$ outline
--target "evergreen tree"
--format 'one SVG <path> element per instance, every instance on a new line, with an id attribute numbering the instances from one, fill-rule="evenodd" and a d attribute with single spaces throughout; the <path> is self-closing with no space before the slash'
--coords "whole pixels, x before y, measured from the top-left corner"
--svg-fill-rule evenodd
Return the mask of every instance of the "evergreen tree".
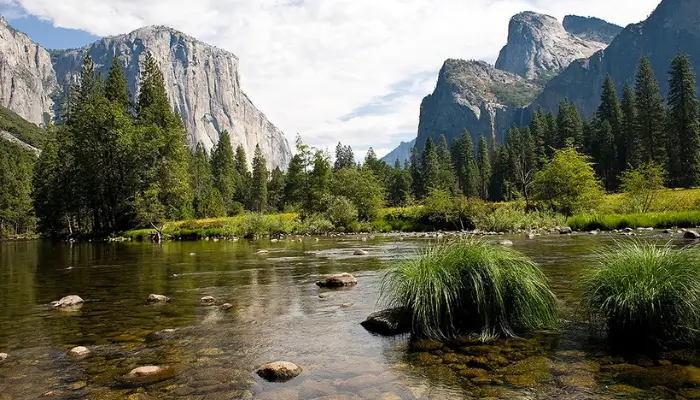
<path id="1" fill-rule="evenodd" d="M 555 150 L 559 148 L 559 145 L 557 119 L 553 113 L 548 112 L 544 118 L 545 122 L 545 136 L 544 145 L 547 160 L 551 160 L 554 154 Z"/>
<path id="2" fill-rule="evenodd" d="M 619 160 L 620 168 L 624 170 L 640 165 L 641 159 L 641 147 L 636 129 L 636 103 L 634 90 L 630 84 L 626 84 L 623 89 L 623 94 L 621 102 L 622 121 L 621 124 L 621 135 L 624 141 L 624 145 L 622 149 L 624 153 L 619 156 Z"/>
<path id="3" fill-rule="evenodd" d="M 642 162 L 652 162 L 662 165 L 667 165 L 667 156 L 665 147 L 666 143 L 665 132 L 665 112 L 662 97 L 660 93 L 659 86 L 650 63 L 646 58 L 642 58 L 640 62 L 636 78 L 635 96 L 636 114 L 636 120 L 635 125 L 640 141 L 640 156 Z"/>
<path id="4" fill-rule="evenodd" d="M 313 160 L 313 168 L 310 173 L 308 179 L 308 189 L 304 195 L 304 210 L 309 213 L 320 212 L 324 212 L 322 199 L 330 194 L 330 188 L 332 173 L 330 163 L 328 157 L 323 151 L 318 150 L 314 153 Z"/>
<path id="5" fill-rule="evenodd" d="M 432 138 L 429 137 L 427 140 L 421 156 L 421 182 L 423 186 L 421 192 L 423 196 L 426 196 L 432 188 L 439 188 L 440 182 L 440 161 L 438 157 L 437 151 Z"/>
<path id="6" fill-rule="evenodd" d="M 508 150 L 504 147 L 497 147 L 494 152 L 494 156 L 491 165 L 491 177 L 488 190 L 489 200 L 496 202 L 511 200 L 514 198 L 513 185 L 511 181 L 511 172 L 510 168 L 512 164 L 510 158 Z"/>
<path id="7" fill-rule="evenodd" d="M 690 188 L 700 184 L 700 128 L 698 110 L 698 102 L 696 94 L 696 78 L 690 60 L 687 55 L 679 53 L 672 62 L 669 79 L 668 116 L 668 149 L 671 155 L 669 159 L 669 175 L 672 186 Z"/>
<path id="8" fill-rule="evenodd" d="M 271 178 L 268 184 L 268 207 L 273 210 L 278 211 L 283 211 L 285 206 L 286 199 L 285 198 L 285 194 L 286 178 L 284 173 L 278 166 L 271 172 Z"/>
<path id="9" fill-rule="evenodd" d="M 256 146 L 253 161 L 252 183 L 251 188 L 251 210 L 258 212 L 264 212 L 268 203 L 268 173 L 266 165 L 266 161 L 258 144 Z"/>
<path id="10" fill-rule="evenodd" d="M 616 157 L 614 142 L 615 144 L 615 137 L 614 132 L 609 120 L 604 120 L 596 119 L 591 125 L 591 129 L 594 135 L 594 141 L 593 150 L 590 154 L 594 163 L 597 175 L 602 178 L 606 188 L 613 191 L 616 187 L 617 167 L 615 161 Z"/>
<path id="11" fill-rule="evenodd" d="M 547 151 L 547 147 L 549 144 L 547 138 L 547 120 L 541 107 L 538 107 L 533 114 L 529 127 L 535 154 L 535 162 L 538 169 L 545 163 L 548 158 Z"/>
<path id="12" fill-rule="evenodd" d="M 479 173 L 479 179 L 478 186 L 479 194 L 483 200 L 489 200 L 489 187 L 491 180 L 491 161 L 490 161 L 488 149 L 485 137 L 482 135 L 480 139 L 478 150 L 477 159 L 476 161 Z"/>
<path id="13" fill-rule="evenodd" d="M 130 93 L 127 84 L 125 76 L 117 57 L 115 56 L 108 75 L 105 90 L 107 100 L 121 107 L 125 111 L 129 110 L 131 103 Z"/>
<path id="14" fill-rule="evenodd" d="M 559 105 L 559 109 L 556 121 L 558 132 L 557 148 L 570 147 L 582 147 L 583 143 L 583 123 L 579 113 L 575 105 L 568 101 L 562 101 Z"/>
<path id="15" fill-rule="evenodd" d="M 344 168 L 355 167 L 355 159 L 354 154 L 350 146 L 344 146 L 339 142 L 336 148 L 336 154 L 334 166 L 334 171 L 336 172 Z"/>
<path id="16" fill-rule="evenodd" d="M 197 143 L 196 148 L 191 160 L 190 169 L 191 186 L 193 197 L 193 206 L 196 218 L 201 218 L 212 217 L 204 211 L 212 209 L 207 202 L 212 200 L 210 196 L 214 187 L 210 161 L 207 153 L 201 143 Z M 219 191 L 218 196 L 222 197 Z"/>
<path id="17" fill-rule="evenodd" d="M 213 153 L 211 159 L 213 182 L 214 187 L 217 189 L 222 197 L 225 208 L 228 214 L 231 215 L 237 210 L 234 205 L 237 188 L 240 184 L 238 174 L 235 168 L 234 153 L 229 134 L 225 129 L 220 136 L 218 144 Z"/>
<path id="18" fill-rule="evenodd" d="M 456 179 L 453 170 L 451 153 L 450 152 L 445 135 L 444 134 L 440 136 L 437 147 L 437 153 L 440 171 L 439 174 L 439 180 L 438 187 L 444 190 L 448 190 L 452 192 L 456 190 Z"/>
<path id="19" fill-rule="evenodd" d="M 417 199 L 421 199 L 423 196 L 423 183 L 421 174 L 422 170 L 419 156 L 417 147 L 414 146 L 411 150 L 411 154 L 410 163 L 408 169 L 411 176 L 413 196 Z"/>
<path id="20" fill-rule="evenodd" d="M 606 141 L 605 144 L 609 148 L 602 148 L 603 144 L 599 143 L 602 152 L 607 153 L 606 160 L 601 160 L 608 164 L 605 177 L 606 185 L 609 189 L 615 189 L 615 176 L 624 170 L 626 162 L 626 143 L 625 138 L 622 133 L 622 122 L 623 118 L 615 87 L 612 78 L 608 75 L 605 79 L 601 96 L 601 103 L 597 111 L 596 116 L 602 125 L 598 131 L 600 133 L 607 138 L 608 134 L 602 133 L 608 128 L 603 125 L 608 122 L 613 141 Z"/>
<path id="21" fill-rule="evenodd" d="M 455 172 L 457 176 L 457 183 L 462 193 L 467 197 L 478 196 L 478 169 L 476 165 L 475 154 L 474 148 L 471 136 L 465 129 L 461 137 L 453 142 L 452 159 Z"/>
<path id="22" fill-rule="evenodd" d="M 241 204 L 249 204 L 249 200 L 251 195 L 251 190 L 252 176 L 248 168 L 247 158 L 245 150 L 242 145 L 239 144 L 236 148 L 234 160 L 235 167 L 239 181 L 239 183 L 234 197 L 237 202 Z"/>
<path id="23" fill-rule="evenodd" d="M 306 171 L 308 164 L 302 155 L 298 153 L 293 156 L 288 167 L 286 183 L 285 184 L 285 203 L 292 205 L 297 205 L 302 203 L 307 187 L 308 177 Z"/>

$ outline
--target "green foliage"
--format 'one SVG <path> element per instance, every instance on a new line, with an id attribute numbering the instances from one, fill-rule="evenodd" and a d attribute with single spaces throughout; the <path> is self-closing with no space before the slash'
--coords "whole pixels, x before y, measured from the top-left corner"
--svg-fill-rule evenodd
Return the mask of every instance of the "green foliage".
<path id="1" fill-rule="evenodd" d="M 386 274 L 383 280 L 381 298 L 391 306 L 405 307 L 411 312 L 413 321 L 413 333 L 418 336 L 439 339 L 457 337 L 463 335 L 477 335 L 484 340 L 499 336 L 514 336 L 528 332 L 552 328 L 556 323 L 556 298 L 549 289 L 545 277 L 536 264 L 523 255 L 511 249 L 493 245 L 483 240 L 469 238 L 465 240 L 430 247 L 421 255 L 392 268 Z"/>
<path id="2" fill-rule="evenodd" d="M 211 166 L 213 178 L 213 185 L 219 191 L 221 195 L 228 214 L 232 216 L 234 212 L 233 207 L 238 189 L 241 186 L 240 177 L 236 169 L 234 158 L 234 153 L 229 134 L 225 129 L 220 135 L 217 147 L 214 149 L 211 160 Z"/>
<path id="3" fill-rule="evenodd" d="M 510 204 L 501 206 L 490 212 L 485 212 L 476 219 L 475 226 L 484 231 L 491 232 L 514 232 L 518 230 L 534 230 L 564 225 L 565 219 L 563 216 L 549 212 L 537 211 L 527 212 L 516 204 Z"/>
<path id="4" fill-rule="evenodd" d="M 285 193 L 286 177 L 283 171 L 278 166 L 272 171 L 270 180 L 268 183 L 268 208 L 275 211 L 283 211 L 285 204 Z"/>
<path id="5" fill-rule="evenodd" d="M 326 207 L 325 218 L 333 224 L 335 228 L 347 228 L 352 226 L 358 219 L 358 213 L 357 209 L 350 200 L 342 196 L 327 196 L 323 201 Z"/>
<path id="6" fill-rule="evenodd" d="M 667 161 L 665 129 L 665 112 L 658 82 L 648 59 L 642 57 L 636 77 L 635 96 L 635 129 L 639 138 L 638 143 L 640 144 L 638 156 L 632 157 L 642 162 L 654 162 L 660 165 L 666 165 Z"/>
<path id="7" fill-rule="evenodd" d="M 268 173 L 266 165 L 266 161 L 258 144 L 256 146 L 253 162 L 253 167 L 251 193 L 251 204 L 250 209 L 258 212 L 262 212 L 266 209 L 268 202 Z"/>
<path id="8" fill-rule="evenodd" d="M 491 179 L 491 163 L 485 137 L 481 136 L 478 148 L 477 158 L 476 161 L 479 174 L 478 183 L 478 192 L 483 200 L 488 200 L 489 196 L 489 187 Z"/>
<path id="9" fill-rule="evenodd" d="M 339 142 L 336 148 L 335 160 L 333 170 L 337 172 L 338 171 L 344 168 L 348 168 L 355 167 L 355 157 L 352 148 L 349 146 L 344 146 Z"/>
<path id="10" fill-rule="evenodd" d="M 558 130 L 557 139 L 557 148 L 570 147 L 581 147 L 583 144 L 583 123 L 578 110 L 574 104 L 568 101 L 563 101 L 559 104 L 559 108 L 556 121 L 556 125 Z"/>
<path id="11" fill-rule="evenodd" d="M 0 139 L 0 238 L 12 235 L 24 235 L 32 233 L 35 227 L 35 221 L 31 197 L 30 199 L 32 173 L 35 161 L 34 155 L 16 144 Z"/>
<path id="12" fill-rule="evenodd" d="M 422 185 L 421 192 L 422 196 L 427 196 L 432 188 L 440 188 L 440 162 L 438 157 L 437 150 L 432 139 L 430 136 L 427 140 L 421 156 L 421 181 Z"/>
<path id="13" fill-rule="evenodd" d="M 582 155 L 572 148 L 567 148 L 556 151 L 553 158 L 536 176 L 533 185 L 535 199 L 540 201 L 549 209 L 567 215 L 593 210 L 603 197 L 599 182 L 596 177 L 591 164 L 586 156 Z"/>
<path id="14" fill-rule="evenodd" d="M 624 86 L 621 104 L 621 111 L 622 115 L 621 124 L 621 140 L 624 141 L 624 146 L 620 148 L 619 157 L 619 167 L 623 170 L 631 166 L 634 167 L 639 165 L 640 161 L 640 139 L 637 134 L 636 129 L 636 104 L 634 91 L 629 83 Z"/>
<path id="15" fill-rule="evenodd" d="M 394 167 L 391 171 L 388 184 L 387 197 L 387 201 L 390 206 L 397 207 L 405 207 L 412 201 L 412 183 L 410 171 L 399 167 Z"/>
<path id="16" fill-rule="evenodd" d="M 475 153 L 472 139 L 470 134 L 465 129 L 461 137 L 453 142 L 452 147 L 452 157 L 453 168 L 455 172 L 458 187 L 465 196 L 470 197 L 478 196 L 478 187 L 479 173 L 475 157 Z"/>
<path id="17" fill-rule="evenodd" d="M 25 120 L 17 114 L 6 107 L 0 106 L 0 130 L 9 132 L 10 134 L 23 142 L 40 149 L 44 147 L 46 131 L 42 128 Z"/>
<path id="18" fill-rule="evenodd" d="M 358 211 L 358 215 L 361 220 L 370 220 L 375 218 L 380 210 L 385 204 L 385 198 L 384 185 L 372 171 L 368 169 L 344 168 L 336 173 L 332 179 L 331 192 L 337 196 L 343 196 L 352 202 Z"/>
<path id="19" fill-rule="evenodd" d="M 686 54 L 679 53 L 672 62 L 669 79 L 668 116 L 668 141 L 667 148 L 669 152 L 669 179 L 672 186 L 688 188 L 700 185 L 700 128 L 698 102 L 696 94 L 696 79 L 690 59 Z"/>
<path id="20" fill-rule="evenodd" d="M 633 213 L 646 213 L 651 209 L 658 193 L 660 189 L 663 189 L 664 177 L 664 172 L 663 168 L 652 163 L 643 163 L 640 167 L 626 171 L 620 177 L 621 183 L 621 187 L 626 197 L 629 211 Z"/>
<path id="21" fill-rule="evenodd" d="M 676 249 L 668 245 L 659 247 L 653 243 L 630 242 L 618 244 L 602 252 L 598 266 L 587 271 L 581 282 L 581 304 L 593 320 L 600 319 L 605 325 L 610 341 L 627 346 L 636 345 L 644 347 L 650 344 L 666 345 L 670 343 L 697 344 L 700 318 L 700 250 L 696 247 Z"/>
<path id="22" fill-rule="evenodd" d="M 606 230 L 623 229 L 628 228 L 651 227 L 660 229 L 667 228 L 691 228 L 700 225 L 700 211 L 669 211 L 665 212 L 654 212 L 642 214 L 578 214 L 568 219 L 567 224 L 573 229 L 588 231 L 597 229 Z"/>
<path id="23" fill-rule="evenodd" d="M 528 83 L 518 81 L 513 85 L 506 86 L 497 84 L 491 85 L 491 92 L 493 93 L 500 103 L 508 105 L 513 105 L 517 107 L 525 107 L 533 102 L 537 96 L 541 93 L 542 90 L 540 86 L 535 87 Z"/>

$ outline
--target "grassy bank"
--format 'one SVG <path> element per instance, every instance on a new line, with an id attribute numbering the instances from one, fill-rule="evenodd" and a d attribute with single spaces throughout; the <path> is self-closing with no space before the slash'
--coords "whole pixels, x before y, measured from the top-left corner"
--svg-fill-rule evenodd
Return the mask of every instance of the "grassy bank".
<path id="1" fill-rule="evenodd" d="M 604 230 L 619 230 L 627 228 L 651 227 L 659 229 L 676 227 L 681 228 L 690 228 L 700 225 L 700 211 L 669 211 L 667 212 L 654 212 L 642 214 L 591 214 L 574 216 L 568 220 L 568 224 L 572 229 L 579 230 L 593 230 L 597 229 Z"/>

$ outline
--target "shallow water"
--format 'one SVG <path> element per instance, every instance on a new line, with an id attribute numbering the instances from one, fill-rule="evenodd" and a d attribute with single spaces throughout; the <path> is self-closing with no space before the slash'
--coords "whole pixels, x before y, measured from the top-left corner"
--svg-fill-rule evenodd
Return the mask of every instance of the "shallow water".
<path id="1" fill-rule="evenodd" d="M 546 236 L 531 240 L 512 238 L 516 247 L 541 264 L 559 298 L 564 321 L 561 332 L 520 343 L 502 342 L 483 350 L 490 356 L 505 355 L 508 359 L 484 376 L 466 378 L 460 367 L 448 363 L 449 348 L 409 351 L 407 338 L 383 338 L 369 334 L 359 324 L 368 314 L 382 308 L 377 302 L 382 269 L 401 258 L 414 254 L 429 241 L 415 238 L 380 237 L 363 242 L 357 237 L 337 239 L 237 242 L 108 243 L 71 245 L 42 242 L 0 242 L 0 351 L 10 355 L 0 366 L 0 399 L 64 398 L 68 399 L 175 398 L 210 399 L 447 399 L 496 398 L 549 399 L 700 398 L 700 371 L 688 365 L 694 363 L 693 355 L 686 353 L 624 359 L 596 345 L 589 329 L 575 318 L 575 275 L 593 263 L 596 249 L 612 241 L 612 236 Z M 302 375 L 286 383 L 266 383 L 254 373 L 257 366 L 275 360 L 289 360 L 303 367 Z M 169 365 L 176 375 L 160 382 L 138 386 L 130 385 L 120 378 L 135 367 L 145 365 Z M 360 281 L 355 288 L 333 291 L 322 297 L 314 282 L 326 274 L 350 271 Z M 53 310 L 48 303 L 70 294 L 78 294 L 87 301 L 79 311 L 70 313 Z M 89 347 L 93 354 L 79 362 L 68 358 L 65 352 L 78 344 Z M 144 302 L 151 292 L 172 297 L 171 303 L 154 305 Z M 231 310 L 201 304 L 200 297 L 215 296 L 217 304 L 232 303 Z M 166 329 L 177 329 L 162 340 L 145 340 L 150 333 Z M 370 251 L 368 256 L 352 256 L 357 247 Z M 255 254 L 258 249 L 270 250 L 266 255 Z"/>

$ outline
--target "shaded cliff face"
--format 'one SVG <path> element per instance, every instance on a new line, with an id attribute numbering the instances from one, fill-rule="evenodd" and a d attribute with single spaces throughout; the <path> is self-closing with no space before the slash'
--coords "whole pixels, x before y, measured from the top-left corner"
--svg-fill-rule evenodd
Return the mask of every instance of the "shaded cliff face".
<path id="1" fill-rule="evenodd" d="M 596 53 L 588 59 L 576 61 L 548 83 L 544 91 L 534 103 L 533 107 L 541 106 L 549 110 L 556 110 L 559 102 L 566 98 L 574 102 L 582 111 L 583 116 L 587 118 L 593 115 L 598 106 L 603 82 L 606 75 L 610 74 L 620 92 L 626 81 L 633 85 L 638 64 L 641 57 L 646 56 L 650 61 L 664 94 L 668 92 L 668 72 L 671 61 L 680 50 L 688 54 L 696 71 L 700 71 L 700 2 L 696 0 L 664 0 L 645 22 L 628 26 L 622 31 L 605 50 Z"/>
<path id="2" fill-rule="evenodd" d="M 250 163 L 256 144 L 260 145 L 270 167 L 286 167 L 291 159 L 291 152 L 286 138 L 252 103 L 241 89 L 237 57 L 230 53 L 206 44 L 177 31 L 164 27 L 145 27 L 125 35 L 104 38 L 83 49 L 54 53 L 53 62 L 59 84 L 63 86 L 76 80 L 81 66 L 84 53 L 87 48 L 99 71 L 105 77 L 115 55 L 124 69 L 128 85 L 134 96 L 138 91 L 140 69 L 147 52 L 151 53 L 157 61 L 164 74 L 165 84 L 171 104 L 182 117 L 188 132 L 191 146 L 200 141 L 208 151 L 215 147 L 223 130 L 227 130 L 231 135 L 231 140 L 234 147 L 240 144 L 246 151 Z"/>
<path id="3" fill-rule="evenodd" d="M 445 133 L 448 143 L 460 136 L 465 128 L 469 131 L 475 142 L 483 135 L 490 141 L 500 142 L 511 123 L 521 115 L 523 106 L 528 104 L 540 92 L 541 87 L 517 75 L 496 69 L 485 62 L 448 59 L 444 64 L 439 74 L 438 81 L 434 92 L 422 100 L 418 130 L 417 145 L 422 148 L 429 136 L 436 140 Z"/>
<path id="4" fill-rule="evenodd" d="M 566 15 L 563 21 L 563 26 L 566 31 L 583 39 L 590 41 L 599 42 L 607 44 L 611 43 L 614 39 L 624 28 L 595 17 L 584 17 L 572 15 Z"/>
<path id="5" fill-rule="evenodd" d="M 12 110 L 28 121 L 37 124 L 42 124 L 53 116 L 53 107 L 54 103 L 50 96 L 57 90 L 56 77 L 52 66 L 49 52 L 32 42 L 28 36 L 10 27 L 6 21 L 0 17 L 0 105 Z"/>
<path id="6" fill-rule="evenodd" d="M 517 74 L 528 79 L 548 78 L 569 65 L 574 60 L 588 57 L 597 51 L 606 47 L 606 43 L 588 40 L 567 32 L 559 21 L 553 17 L 532 12 L 523 12 L 512 17 L 509 26 L 508 42 L 501 51 L 495 65 L 499 69 Z"/>
<path id="7" fill-rule="evenodd" d="M 385 162 L 389 165 L 393 166 L 398 159 L 402 167 L 406 161 L 410 159 L 413 147 L 415 147 L 416 139 L 409 142 L 401 142 L 399 146 L 386 155 L 380 160 Z"/>

